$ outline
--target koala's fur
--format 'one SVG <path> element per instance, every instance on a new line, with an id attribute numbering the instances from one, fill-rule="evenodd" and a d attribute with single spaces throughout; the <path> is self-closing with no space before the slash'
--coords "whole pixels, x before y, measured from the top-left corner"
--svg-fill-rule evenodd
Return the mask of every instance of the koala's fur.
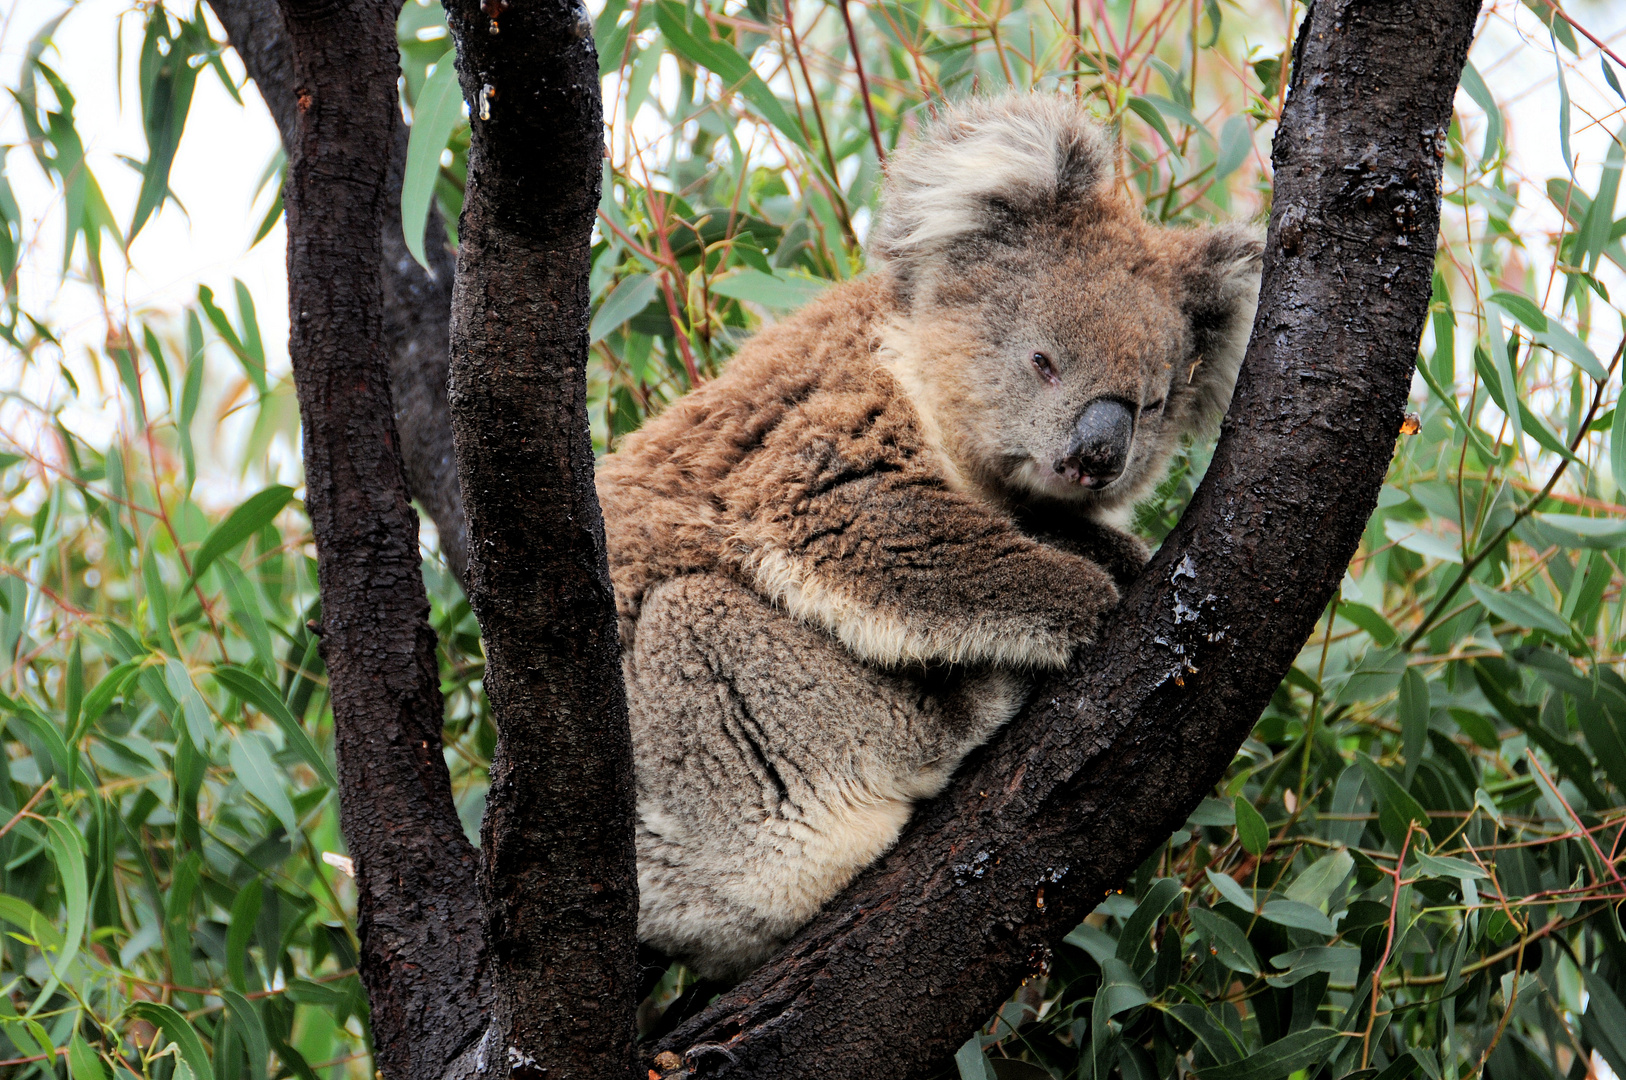
<path id="1" fill-rule="evenodd" d="M 1227 405 L 1256 303 L 1260 246 L 1248 230 L 1155 228 L 1114 192 L 1107 137 L 1069 97 L 1015 96 L 955 107 L 891 162 L 870 249 L 873 270 L 750 340 L 719 377 L 676 402 L 601 462 L 598 484 L 608 532 L 637 769 L 640 938 L 713 978 L 736 978 L 758 964 L 896 839 L 916 800 L 938 793 L 966 753 L 989 738 L 1022 705 L 1033 671 L 1065 664 L 1145 561 L 1145 546 L 1113 525 L 1159 480 L 1180 437 L 1212 422 Z M 1084 406 L 1107 397 L 1135 411 L 1128 459 L 1116 481 L 1090 491 L 1057 472 Z M 1048 378 L 1033 355 L 1043 352 L 1055 370 Z"/>

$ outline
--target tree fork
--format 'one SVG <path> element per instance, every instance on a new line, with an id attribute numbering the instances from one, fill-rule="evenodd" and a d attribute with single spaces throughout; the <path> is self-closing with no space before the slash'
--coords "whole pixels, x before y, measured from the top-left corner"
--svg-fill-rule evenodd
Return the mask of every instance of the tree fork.
<path id="1" fill-rule="evenodd" d="M 1480 0 L 1316 0 L 1299 30 L 1288 97 L 1273 149 L 1275 180 L 1260 309 L 1237 390 L 1211 468 L 1176 530 L 1126 596 L 1108 633 L 1063 674 L 1040 685 L 1031 704 L 996 741 L 966 761 L 947 793 L 918 811 L 901 840 L 766 966 L 654 1048 L 677 1053 L 691 1076 L 923 1078 L 951 1069 L 954 1050 L 1062 936 L 1165 841 L 1221 776 L 1335 591 L 1377 499 L 1401 421 L 1428 302 L 1438 228 L 1444 139 Z"/>
<path id="2" fill-rule="evenodd" d="M 396 4 L 390 0 L 282 0 L 281 20 L 288 46 L 292 123 L 283 129 L 290 159 L 284 194 L 287 216 L 291 355 L 301 416 L 308 510 L 316 542 L 322 611 L 321 641 L 333 706 L 343 829 L 356 867 L 362 978 L 368 992 L 377 1065 L 388 1080 L 439 1076 L 484 1026 L 482 911 L 473 887 L 478 853 L 462 834 L 441 749 L 443 705 L 418 548 L 418 520 L 409 500 L 392 409 L 381 271 L 390 156 L 398 122 Z"/>
<path id="3" fill-rule="evenodd" d="M 616 620 L 586 412 L 590 238 L 599 198 L 604 143 L 597 60 L 585 11 L 575 0 L 457 0 L 446 5 L 473 132 L 452 313 L 451 413 L 455 450 L 469 526 L 468 595 L 481 626 L 487 658 L 485 685 L 499 732 L 482 834 L 482 895 L 486 904 L 493 990 L 492 1026 L 468 1066 L 534 1078 L 634 1076 L 637 978 L 633 774 Z"/>

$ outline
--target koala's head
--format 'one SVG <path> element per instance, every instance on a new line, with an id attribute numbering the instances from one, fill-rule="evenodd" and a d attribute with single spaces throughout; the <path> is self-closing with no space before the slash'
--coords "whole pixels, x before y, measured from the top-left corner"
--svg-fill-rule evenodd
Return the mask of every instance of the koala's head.
<path id="1" fill-rule="evenodd" d="M 1113 189 L 1112 149 L 1104 132 L 1071 97 L 1030 95 L 975 101 L 945 111 L 919 140 L 889 161 L 882 211 L 871 234 L 870 259 L 889 278 L 902 315 L 884 343 L 888 359 L 960 478 L 987 495 L 1010 502 L 1071 502 L 1106 511 L 1129 506 L 1156 484 L 1181 436 L 1214 424 L 1228 404 L 1257 303 L 1261 244 L 1246 227 L 1172 228 L 1149 225 Z"/>

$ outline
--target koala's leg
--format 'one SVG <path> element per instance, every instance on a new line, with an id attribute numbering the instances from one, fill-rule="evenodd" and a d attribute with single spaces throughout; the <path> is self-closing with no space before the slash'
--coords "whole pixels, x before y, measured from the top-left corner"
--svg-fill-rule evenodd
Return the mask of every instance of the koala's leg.
<path id="1" fill-rule="evenodd" d="M 720 576 L 692 576 L 667 581 L 647 594 L 625 666 L 638 777 L 640 937 L 710 978 L 736 978 L 761 962 L 865 866 L 892 845 L 916 800 L 938 790 L 967 751 L 983 741 L 1019 707 L 1026 687 L 1015 677 L 992 672 L 885 672 L 866 666 L 827 634 L 800 624 L 742 585 Z"/>

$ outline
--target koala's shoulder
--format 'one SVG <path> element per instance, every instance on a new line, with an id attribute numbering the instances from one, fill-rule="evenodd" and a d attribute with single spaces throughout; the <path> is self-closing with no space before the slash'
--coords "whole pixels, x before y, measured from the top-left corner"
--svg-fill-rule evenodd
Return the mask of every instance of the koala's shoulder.
<path id="1" fill-rule="evenodd" d="M 738 523 L 794 508 L 799 492 L 862 471 L 923 468 L 917 418 L 906 394 L 877 358 L 884 328 L 896 312 L 886 282 L 868 278 L 837 286 L 801 312 L 758 333 L 728 364 L 723 374 L 673 403 L 599 462 L 596 480 L 605 521 L 612 573 L 624 615 L 636 613 L 638 595 L 658 581 L 682 573 L 709 572 L 728 560 L 721 546 L 739 535 Z"/>

